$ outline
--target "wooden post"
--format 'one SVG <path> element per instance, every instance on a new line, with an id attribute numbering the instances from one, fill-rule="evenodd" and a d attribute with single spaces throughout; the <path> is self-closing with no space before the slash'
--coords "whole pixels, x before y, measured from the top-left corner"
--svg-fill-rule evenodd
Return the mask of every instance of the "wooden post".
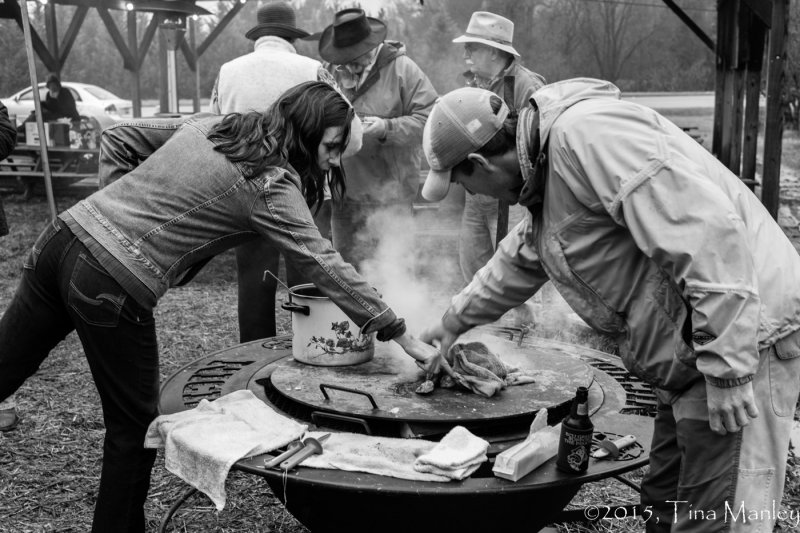
<path id="1" fill-rule="evenodd" d="M 735 13 L 738 6 L 738 0 L 719 0 L 717 10 L 716 78 L 715 85 L 715 97 L 714 120 L 712 136 L 712 153 L 727 166 L 730 161 L 730 147 L 729 140 L 731 125 L 729 111 L 732 107 L 731 97 L 733 84 L 729 70 L 735 61 L 735 40 Z"/>
<path id="2" fill-rule="evenodd" d="M 735 43 L 735 55 L 731 58 L 735 61 L 731 64 L 733 81 L 732 96 L 730 149 L 728 168 L 739 177 L 741 170 L 741 163 L 744 122 L 744 101 L 747 75 L 748 53 L 748 35 L 753 21 L 752 12 L 745 2 L 740 0 L 735 20 L 736 28 L 734 35 Z"/>
<path id="3" fill-rule="evenodd" d="M 765 48 L 766 26 L 760 18 L 751 12 L 749 27 L 747 47 L 745 93 L 745 121 L 743 135 L 741 178 L 752 191 L 755 187 L 755 182 L 757 151 L 757 141 L 759 128 L 761 73 L 763 65 L 763 56 Z"/>
<path id="4" fill-rule="evenodd" d="M 56 9 L 56 5 L 51 2 L 44 6 L 45 16 L 45 28 L 47 44 L 52 56 L 59 62 L 59 67 L 56 73 L 61 79 L 61 61 L 58 61 L 60 55 L 59 50 Z"/>
<path id="5" fill-rule="evenodd" d="M 135 61 L 131 73 L 133 116 L 139 118 L 142 114 L 140 74 L 137 27 L 137 13 L 134 11 L 128 11 L 126 15 L 127 21 L 128 48 Z"/>
<path id="6" fill-rule="evenodd" d="M 495 248 L 496 250 L 502 240 L 508 234 L 509 208 L 509 203 L 503 200 L 498 200 L 498 205 L 497 226 L 495 236 Z M 515 75 L 504 76 L 503 83 L 503 99 L 509 109 L 509 115 L 516 116 L 518 112 L 516 108 L 514 91 L 515 89 Z"/>
<path id="7" fill-rule="evenodd" d="M 741 156 L 744 118 L 744 109 L 743 105 L 744 99 L 746 78 L 745 71 L 738 67 L 731 72 L 732 81 L 731 110 L 730 144 L 728 150 L 728 168 L 739 177 L 741 169 Z"/>
<path id="8" fill-rule="evenodd" d="M 58 214 L 54 196 L 48 151 L 46 145 L 46 138 L 37 78 L 29 17 L 27 6 L 27 2 L 22 2 L 21 7 L 22 23 L 29 71 L 32 87 L 35 89 L 32 91 L 37 120 L 37 126 L 40 142 L 40 149 L 45 189 L 52 220 L 55 220 Z"/>
<path id="9" fill-rule="evenodd" d="M 167 63 L 167 45 L 166 38 L 162 31 L 158 31 L 159 46 L 158 51 L 159 75 L 159 112 L 163 113 L 174 112 L 175 110 L 169 109 L 167 72 L 168 68 Z"/>
<path id="10" fill-rule="evenodd" d="M 764 139 L 764 145 L 762 187 L 762 202 L 773 217 L 777 219 L 780 200 L 780 172 L 782 149 L 783 119 L 782 114 L 782 90 L 785 79 L 784 64 L 786 56 L 786 43 L 788 31 L 789 13 L 789 0 L 775 0 L 773 4 L 771 28 L 769 34 L 767 97 L 766 119 Z"/>
<path id="11" fill-rule="evenodd" d="M 190 69 L 193 65 L 194 79 L 195 83 L 193 97 L 193 112 L 196 113 L 200 112 L 200 71 L 199 58 L 197 54 L 196 33 L 196 22 L 195 17 L 190 17 L 189 22 L 189 45 L 194 57 L 194 62 L 190 65 Z"/>

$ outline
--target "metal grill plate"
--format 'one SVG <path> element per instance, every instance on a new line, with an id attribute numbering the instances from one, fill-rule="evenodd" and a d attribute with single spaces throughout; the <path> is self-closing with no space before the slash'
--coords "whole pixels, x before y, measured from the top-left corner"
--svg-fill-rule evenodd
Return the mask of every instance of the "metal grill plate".
<path id="1" fill-rule="evenodd" d="M 590 386 L 594 371 L 580 359 L 527 346 L 520 347 L 515 343 L 492 337 L 481 339 L 508 365 L 516 367 L 537 379 L 535 383 L 508 387 L 490 399 L 461 389 L 437 389 L 430 395 L 418 395 L 414 391 L 424 378 L 424 374 L 406 354 L 394 343 L 378 343 L 374 360 L 360 365 L 341 367 L 316 367 L 297 362 L 290 358 L 280 362 L 271 375 L 272 386 L 286 398 L 320 410 L 366 418 L 429 423 L 457 420 L 468 422 L 498 420 L 532 414 L 542 408 L 550 408 L 571 400 L 578 386 Z M 358 390 L 370 395 L 378 405 L 374 409 L 366 395 L 328 389 L 329 400 L 320 391 L 321 384 Z"/>

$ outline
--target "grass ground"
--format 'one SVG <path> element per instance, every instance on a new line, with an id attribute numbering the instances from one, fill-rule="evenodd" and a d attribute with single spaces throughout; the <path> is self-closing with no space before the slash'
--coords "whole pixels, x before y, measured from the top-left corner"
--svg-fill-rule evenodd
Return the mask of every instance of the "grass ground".
<path id="1" fill-rule="evenodd" d="M 0 436 L 0 533 L 49 532 L 80 532 L 89 530 L 99 476 L 104 428 L 97 395 L 78 341 L 72 334 L 55 350 L 38 371 L 20 390 L 17 397 L 23 420 L 17 430 Z M 163 377 L 167 377 L 187 362 L 237 343 L 235 271 L 232 253 L 216 257 L 189 286 L 171 290 L 160 302 L 156 314 Z M 233 472 L 228 480 L 228 505 L 218 514 L 205 496 L 193 496 L 177 513 L 167 531 L 196 532 L 262 532 L 305 533 L 305 529 L 286 513 L 265 483 L 251 476 Z M 48 218 L 47 205 L 41 197 L 25 203 L 17 195 L 6 195 L 3 199 L 12 234 L 0 239 L 0 309 L 5 309 L 13 293 L 25 255 Z M 148 531 L 156 531 L 164 514 L 186 489 L 186 485 L 163 468 L 163 457 L 158 456 L 146 508 Z M 633 490 L 615 481 L 586 485 L 573 502 L 577 506 L 638 501 Z M 541 319 L 535 334 L 605 350 L 614 350 L 607 340 L 584 330 L 550 324 Z M 559 532 L 636 532 L 644 530 L 640 521 L 627 519 L 593 524 L 559 524 Z M 785 507 L 800 512 L 800 462 L 791 457 L 783 503 Z M 792 132 L 787 132 L 783 159 L 789 182 L 795 184 L 800 162 L 800 139 Z M 279 329 L 288 334 L 291 322 L 286 311 L 278 310 Z M 800 246 L 800 230 L 788 217 L 785 228 Z M 797 208 L 798 189 L 786 190 L 786 202 Z M 775 531 L 795 531 L 789 523 L 779 523 Z M 76 198 L 59 198 L 60 207 L 71 205 Z M 688 121 L 686 125 L 699 125 L 697 117 L 677 117 Z M 641 470 L 628 476 L 638 484 L 642 474 Z"/>

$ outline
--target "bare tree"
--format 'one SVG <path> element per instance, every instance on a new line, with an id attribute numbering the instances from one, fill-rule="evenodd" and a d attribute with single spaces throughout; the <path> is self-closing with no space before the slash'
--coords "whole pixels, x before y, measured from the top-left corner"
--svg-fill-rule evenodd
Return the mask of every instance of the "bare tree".
<path id="1" fill-rule="evenodd" d="M 639 4 L 609 0 L 567 0 L 574 8 L 573 12 L 580 30 L 580 34 L 587 44 L 589 52 L 595 60 L 601 78 L 614 82 L 623 77 L 625 66 L 631 58 L 653 34 L 656 28 L 657 14 L 653 12 L 654 8 L 648 8 Z"/>

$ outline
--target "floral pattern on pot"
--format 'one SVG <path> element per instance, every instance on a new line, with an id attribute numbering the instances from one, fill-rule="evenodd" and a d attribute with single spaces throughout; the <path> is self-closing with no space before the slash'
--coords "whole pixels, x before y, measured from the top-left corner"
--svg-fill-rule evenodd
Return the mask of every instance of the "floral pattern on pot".
<path id="1" fill-rule="evenodd" d="M 313 346 L 324 351 L 327 354 L 336 355 L 354 352 L 362 352 L 368 349 L 372 345 L 370 336 L 366 335 L 354 336 L 350 330 L 350 325 L 349 321 L 331 322 L 331 330 L 334 334 L 336 338 L 332 338 L 312 336 L 307 346 Z"/>

